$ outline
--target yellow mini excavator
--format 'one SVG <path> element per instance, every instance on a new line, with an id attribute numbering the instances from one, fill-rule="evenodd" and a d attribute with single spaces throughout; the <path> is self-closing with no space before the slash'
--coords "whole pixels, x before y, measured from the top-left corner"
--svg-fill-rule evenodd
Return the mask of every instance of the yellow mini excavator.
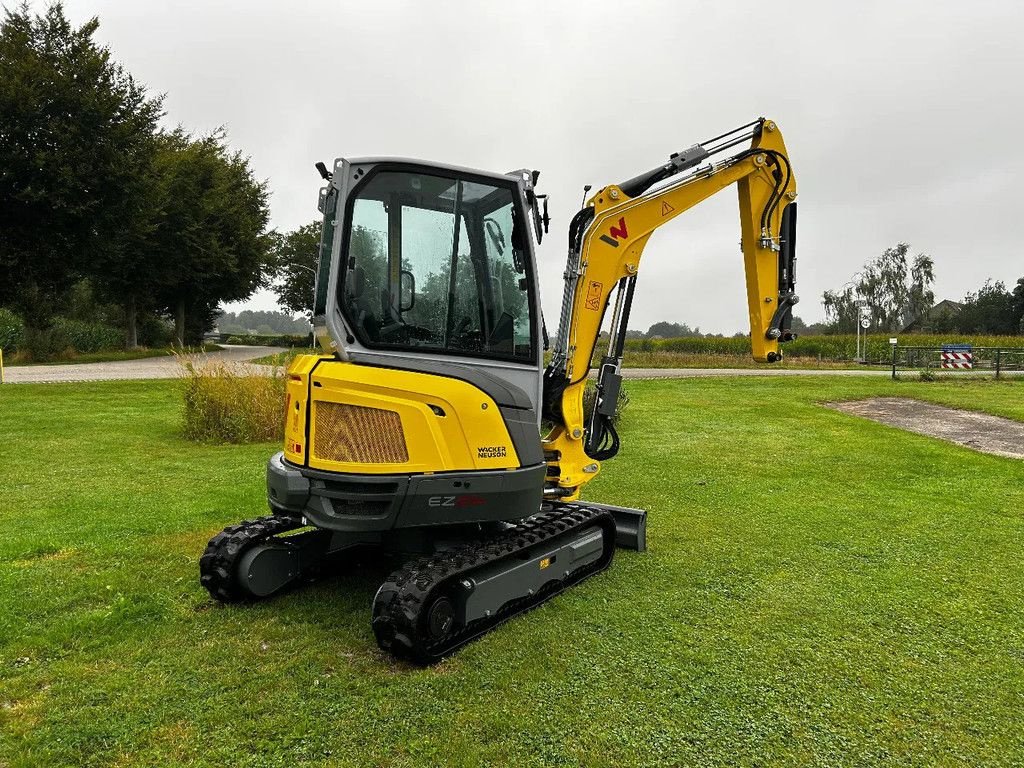
<path id="1" fill-rule="evenodd" d="M 548 229 L 547 198 L 536 191 L 537 171 L 500 174 L 399 158 L 338 159 L 331 170 L 316 164 L 326 183 L 318 200 L 324 223 L 314 301 L 314 329 L 324 353 L 297 357 L 287 370 L 284 447 L 268 461 L 267 482 L 270 515 L 228 527 L 212 538 L 200 560 L 201 584 L 219 601 L 262 599 L 304 579 L 358 547 L 405 559 L 378 589 L 372 605 L 372 628 L 380 648 L 416 663 L 432 664 L 504 621 L 610 566 L 616 545 L 645 550 L 646 512 L 580 500 L 581 490 L 620 448 L 613 420 L 619 392 L 624 339 L 643 249 L 654 230 L 733 183 L 737 186 L 753 356 L 762 363 L 780 361 L 779 343 L 789 340 L 795 283 L 796 184 L 781 132 L 773 121 L 760 119 L 677 153 L 655 169 L 597 191 L 570 222 L 563 302 L 550 363 L 542 363 L 548 340 L 541 314 L 534 249 Z M 598 368 L 594 406 L 585 409 L 583 397 L 602 323 L 615 293 L 609 337 Z"/>

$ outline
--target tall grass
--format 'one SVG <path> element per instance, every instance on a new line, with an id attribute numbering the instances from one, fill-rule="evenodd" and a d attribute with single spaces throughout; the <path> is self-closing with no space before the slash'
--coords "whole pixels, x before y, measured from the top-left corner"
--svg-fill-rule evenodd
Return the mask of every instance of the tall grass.
<path id="1" fill-rule="evenodd" d="M 237 443 L 280 441 L 283 437 L 285 379 L 278 371 L 268 375 L 257 374 L 247 367 L 227 364 L 221 361 L 196 362 L 183 356 L 179 359 L 183 372 L 183 432 L 187 438 L 198 442 Z"/>

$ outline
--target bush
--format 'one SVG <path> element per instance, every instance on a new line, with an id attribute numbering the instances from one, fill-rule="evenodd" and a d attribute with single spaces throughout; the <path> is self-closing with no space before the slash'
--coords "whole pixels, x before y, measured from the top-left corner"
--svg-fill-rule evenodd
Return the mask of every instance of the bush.
<path id="1" fill-rule="evenodd" d="M 19 357 L 25 361 L 44 361 L 56 359 L 72 351 L 69 338 L 64 329 L 55 325 L 44 329 L 25 327 L 22 342 L 19 348 Z"/>
<path id="2" fill-rule="evenodd" d="M 69 347 L 76 352 L 87 353 L 123 348 L 125 343 L 124 330 L 99 323 L 61 318 L 54 321 L 53 330 L 60 338 L 66 340 L 65 347 Z"/>
<path id="3" fill-rule="evenodd" d="M 197 364 L 185 357 L 180 358 L 184 373 L 183 384 L 184 409 L 183 428 L 186 438 L 200 442 L 237 443 L 280 441 L 283 437 L 285 378 L 275 373 L 271 376 L 253 375 L 244 367 L 231 366 L 221 362 L 208 362 Z"/>
<path id="4" fill-rule="evenodd" d="M 23 333 L 24 331 L 21 319 L 14 313 L 4 308 L 0 308 L 0 349 L 9 354 L 15 352 L 23 343 Z"/>
<path id="5" fill-rule="evenodd" d="M 17 344 L 19 355 L 24 360 L 44 361 L 62 358 L 73 358 L 76 353 L 90 353 L 123 348 L 124 344 L 123 332 L 119 329 L 102 324 L 57 317 L 48 328 L 37 328 L 25 327 Z"/>
<path id="6" fill-rule="evenodd" d="M 173 324 L 162 318 L 150 313 L 139 313 L 137 320 L 137 327 L 138 343 L 142 346 L 150 348 L 170 348 L 174 342 L 174 329 Z"/>

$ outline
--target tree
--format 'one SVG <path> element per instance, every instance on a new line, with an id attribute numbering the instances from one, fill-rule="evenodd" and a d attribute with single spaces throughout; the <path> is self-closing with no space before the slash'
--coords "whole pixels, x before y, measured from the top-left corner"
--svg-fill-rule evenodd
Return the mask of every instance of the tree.
<path id="1" fill-rule="evenodd" d="M 859 281 L 848 284 L 838 291 L 826 291 L 823 296 L 826 320 L 838 332 L 853 332 L 859 319 L 858 300 L 863 301 L 873 328 L 894 332 L 900 330 L 934 303 L 934 294 L 931 287 L 934 282 L 934 261 L 925 254 L 918 254 L 908 264 L 909 244 L 901 242 L 865 265 L 861 271 Z"/>
<path id="2" fill-rule="evenodd" d="M 687 324 L 672 323 L 665 321 L 660 321 L 650 326 L 646 335 L 647 338 L 673 338 L 696 337 L 703 336 L 698 328 L 691 329 Z"/>
<path id="3" fill-rule="evenodd" d="M 308 319 L 312 317 L 314 292 L 323 222 L 317 220 L 285 234 L 273 233 L 271 252 L 274 265 L 275 278 L 273 289 L 277 295 L 279 305 L 291 313 L 303 313 Z"/>
<path id="4" fill-rule="evenodd" d="M 267 285 L 272 274 L 271 237 L 266 228 L 269 218 L 266 183 L 256 181 L 246 158 L 228 150 L 223 130 L 195 140 L 180 128 L 160 137 L 156 160 L 159 205 L 155 225 L 146 246 L 160 267 L 155 276 L 158 287 L 155 302 L 175 318 L 175 336 L 178 344 L 199 342 L 203 333 L 215 324 L 220 302 L 245 300 L 258 288 Z"/>
<path id="5" fill-rule="evenodd" d="M 31 15 L 27 3 L 5 12 L 0 28 L 0 302 L 18 308 L 29 333 L 46 330 L 65 293 L 76 280 L 91 273 L 109 251 L 123 250 L 145 225 L 145 171 L 151 159 L 153 134 L 162 110 L 160 98 L 152 98 L 93 38 L 99 24 L 95 18 L 75 29 L 68 20 L 59 1 L 39 15 Z"/>
<path id="6" fill-rule="evenodd" d="M 1013 299 L 1012 308 L 1013 316 L 1015 320 L 1016 330 L 1017 333 L 1024 334 L 1024 277 L 1017 280 L 1017 283 L 1012 293 Z"/>
<path id="7" fill-rule="evenodd" d="M 1015 297 L 1006 288 L 1004 282 L 987 280 L 976 293 L 968 293 L 964 300 L 957 322 L 958 330 L 963 333 L 1003 335 L 1012 335 L 1019 331 L 1019 320 L 1015 314 Z"/>
<path id="8" fill-rule="evenodd" d="M 134 349 L 139 345 L 139 313 L 154 314 L 159 309 L 157 299 L 166 266 L 161 254 L 152 248 L 152 239 L 158 224 L 162 202 L 160 195 L 160 183 L 155 157 L 160 138 L 153 135 L 150 155 L 137 177 L 137 189 L 131 201 L 131 207 L 126 213 L 124 230 L 89 264 L 88 272 L 100 298 L 120 306 L 123 312 L 127 348 Z"/>
<path id="9" fill-rule="evenodd" d="M 854 294 L 855 289 L 852 283 L 837 291 L 825 291 L 822 299 L 826 320 L 826 324 L 833 333 L 855 332 L 856 325 L 859 321 L 856 299 Z"/>

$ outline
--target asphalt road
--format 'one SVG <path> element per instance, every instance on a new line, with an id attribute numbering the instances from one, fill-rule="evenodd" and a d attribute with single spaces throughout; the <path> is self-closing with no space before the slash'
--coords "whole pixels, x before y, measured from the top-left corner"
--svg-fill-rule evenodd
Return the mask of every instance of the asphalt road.
<path id="1" fill-rule="evenodd" d="M 64 364 L 5 367 L 5 383 L 47 383 L 116 380 L 161 379 L 176 378 L 181 375 L 180 363 L 173 355 L 135 360 L 78 364 Z M 256 346 L 229 346 L 218 351 L 188 356 L 198 362 L 205 360 L 219 360 L 232 363 L 241 363 L 275 353 L 285 351 L 284 348 Z"/>
<path id="2" fill-rule="evenodd" d="M 146 359 L 100 363 L 44 365 L 9 367 L 5 369 L 5 380 L 9 383 L 46 383 L 113 380 L 163 379 L 176 378 L 181 375 L 180 365 L 174 357 L 160 357 Z M 890 369 L 882 367 L 855 369 L 786 369 L 767 366 L 755 368 L 718 369 L 714 368 L 622 368 L 622 374 L 625 379 L 693 378 L 735 376 L 891 376 Z M 197 360 L 220 360 L 233 363 L 241 363 L 286 350 L 276 347 L 230 346 L 216 352 L 202 353 L 190 357 Z M 264 366 L 253 366 L 254 373 L 270 370 Z M 903 375 L 914 375 L 915 371 L 903 371 Z M 969 371 L 959 375 L 970 376 Z M 596 376 L 596 370 L 591 372 L 592 377 Z M 989 375 L 990 371 L 978 371 Z"/>

